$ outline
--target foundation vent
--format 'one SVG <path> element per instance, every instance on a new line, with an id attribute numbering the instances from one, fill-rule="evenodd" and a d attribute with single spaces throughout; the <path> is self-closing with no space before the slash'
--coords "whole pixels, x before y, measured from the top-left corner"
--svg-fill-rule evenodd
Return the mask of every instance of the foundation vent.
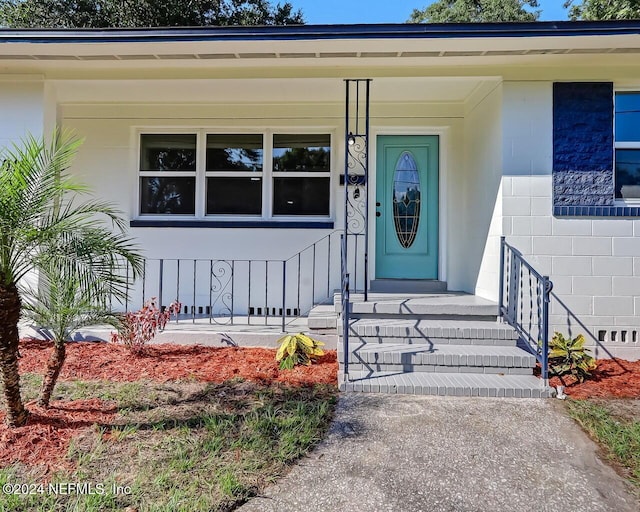
<path id="1" fill-rule="evenodd" d="M 270 316 L 277 317 L 282 316 L 282 307 L 264 307 L 266 306 L 258 307 L 253 306 L 249 308 L 249 316 Z M 285 316 L 294 316 L 296 317 L 300 315 L 300 310 L 297 308 L 286 308 L 285 312 Z"/>
<path id="2" fill-rule="evenodd" d="M 640 330 L 634 329 L 613 329 L 609 330 L 598 330 L 598 341 L 606 343 L 608 342 L 617 343 L 638 343 L 640 340 Z"/>
<path id="3" fill-rule="evenodd" d="M 209 315 L 211 310 L 210 305 L 202 306 L 193 306 L 183 305 L 182 309 L 182 313 L 186 315 L 191 315 L 195 314 L 198 315 Z"/>

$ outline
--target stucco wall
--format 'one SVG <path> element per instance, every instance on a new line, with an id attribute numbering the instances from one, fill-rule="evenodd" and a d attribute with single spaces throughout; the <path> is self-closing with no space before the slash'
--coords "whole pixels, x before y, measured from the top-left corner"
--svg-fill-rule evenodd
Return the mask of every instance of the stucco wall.
<path id="1" fill-rule="evenodd" d="M 464 259 L 461 263 L 465 269 L 465 286 L 462 290 L 493 300 L 497 300 L 497 288 L 499 269 L 499 253 L 501 229 L 502 205 L 500 191 L 502 171 L 501 153 L 502 115 L 502 84 L 497 84 L 489 91 L 481 91 L 480 96 L 470 104 L 465 114 L 465 177 L 462 190 L 456 201 L 456 206 L 465 209 L 464 244 L 461 255 Z"/>
<path id="2" fill-rule="evenodd" d="M 592 218 L 556 218 L 552 216 L 553 110 L 553 84 L 549 82 L 509 82 L 504 84 L 504 126 L 503 229 L 508 241 L 520 250 L 539 271 L 550 276 L 554 284 L 554 291 L 565 306 L 554 298 L 551 309 L 553 329 L 574 334 L 585 333 L 599 356 L 618 355 L 628 358 L 640 358 L 640 220 Z"/>
<path id="3" fill-rule="evenodd" d="M 18 141 L 28 133 L 38 137 L 43 134 L 44 118 L 44 82 L 35 79 L 26 81 L 6 79 L 0 79 L 0 147 L 4 147 Z"/>
<path id="4" fill-rule="evenodd" d="M 0 148 L 9 147 L 17 143 L 29 133 L 37 138 L 43 135 L 45 123 L 45 88 L 43 82 L 36 78 L 19 79 L 0 78 Z M 30 272 L 23 280 L 23 286 L 35 289 L 38 279 L 37 272 Z"/>

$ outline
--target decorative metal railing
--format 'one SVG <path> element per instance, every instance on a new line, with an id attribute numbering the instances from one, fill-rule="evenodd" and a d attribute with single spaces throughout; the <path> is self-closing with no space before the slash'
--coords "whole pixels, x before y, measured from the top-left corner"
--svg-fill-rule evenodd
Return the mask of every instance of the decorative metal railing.
<path id="1" fill-rule="evenodd" d="M 288 258 L 277 259 L 146 259 L 144 265 L 144 271 L 140 279 L 132 284 L 127 302 L 123 305 L 125 310 L 136 309 L 154 296 L 161 306 L 166 306 L 176 299 L 183 304 L 181 312 L 176 321 L 204 322 L 221 325 L 248 324 L 280 324 L 284 332 L 288 322 L 305 314 L 315 305 L 331 296 L 339 285 L 337 272 L 339 253 L 338 238 L 342 232 L 335 230 Z"/>
<path id="2" fill-rule="evenodd" d="M 122 304 L 111 304 L 114 308 L 128 311 L 138 309 L 148 300 L 155 297 L 160 306 L 166 306 L 175 300 L 181 302 L 183 306 L 175 322 L 208 323 L 222 325 L 247 324 L 280 325 L 284 332 L 286 325 L 299 317 L 306 315 L 315 305 L 332 299 L 334 292 L 341 288 L 339 268 L 341 255 L 346 244 L 354 255 L 364 250 L 362 236 L 350 235 L 345 242 L 343 230 L 335 230 L 289 257 L 281 259 L 145 259 L 143 276 L 130 284 L 128 300 Z M 353 260 L 348 270 L 355 278 L 355 282 L 364 285 L 364 269 Z"/>
<path id="3" fill-rule="evenodd" d="M 549 328 L 549 311 L 550 297 L 553 285 L 548 276 L 543 276 L 530 265 L 519 251 L 505 241 L 505 237 L 501 237 L 500 268 L 499 299 L 499 316 L 506 322 L 515 328 L 521 338 L 535 355 L 541 366 L 541 375 L 546 385 L 548 380 Z"/>

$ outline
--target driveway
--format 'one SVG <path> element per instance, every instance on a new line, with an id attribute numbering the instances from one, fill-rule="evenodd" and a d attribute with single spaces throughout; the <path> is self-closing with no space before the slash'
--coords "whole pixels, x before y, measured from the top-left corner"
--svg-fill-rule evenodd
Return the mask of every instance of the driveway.
<path id="1" fill-rule="evenodd" d="M 597 456 L 597 447 L 563 411 L 560 403 L 550 400 L 476 398 L 343 394 L 338 404 L 336 417 L 328 437 L 309 457 L 305 458 L 263 496 L 255 498 L 240 508 L 241 512 L 307 512 L 356 511 L 519 512 L 583 512 L 638 512 L 640 504 L 631 493 L 631 487 Z"/>

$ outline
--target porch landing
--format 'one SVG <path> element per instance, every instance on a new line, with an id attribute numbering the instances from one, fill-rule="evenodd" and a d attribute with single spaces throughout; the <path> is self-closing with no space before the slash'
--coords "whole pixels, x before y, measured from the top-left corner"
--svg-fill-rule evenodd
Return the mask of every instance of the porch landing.
<path id="1" fill-rule="evenodd" d="M 377 314 L 384 315 L 384 318 L 390 318 L 394 316 L 405 317 L 412 314 L 416 317 L 450 317 L 454 318 L 462 316 L 468 317 L 496 319 L 498 312 L 497 304 L 488 300 L 472 295 L 460 292 L 414 293 L 397 293 L 369 292 L 368 301 L 364 302 L 364 293 L 352 293 L 350 297 L 352 305 L 351 311 L 354 316 L 375 318 Z M 316 305 L 310 312 L 308 316 L 308 327 L 313 330 L 336 329 L 338 325 L 338 319 L 341 312 L 341 298 L 340 293 L 336 292 L 333 297 L 333 304 L 324 304 Z"/>
<path id="2" fill-rule="evenodd" d="M 498 308 L 497 303 L 469 294 L 461 292 L 419 293 L 399 293 L 368 293 L 368 302 L 364 302 L 364 294 L 351 294 L 350 298 L 352 303 L 351 313 L 355 316 L 361 317 L 365 315 L 400 315 L 404 317 L 411 315 L 419 316 L 452 317 L 462 316 L 467 317 L 488 317 L 495 320 L 498 314 Z M 334 298 L 334 305 L 339 313 L 341 309 L 340 295 L 336 294 Z"/>

